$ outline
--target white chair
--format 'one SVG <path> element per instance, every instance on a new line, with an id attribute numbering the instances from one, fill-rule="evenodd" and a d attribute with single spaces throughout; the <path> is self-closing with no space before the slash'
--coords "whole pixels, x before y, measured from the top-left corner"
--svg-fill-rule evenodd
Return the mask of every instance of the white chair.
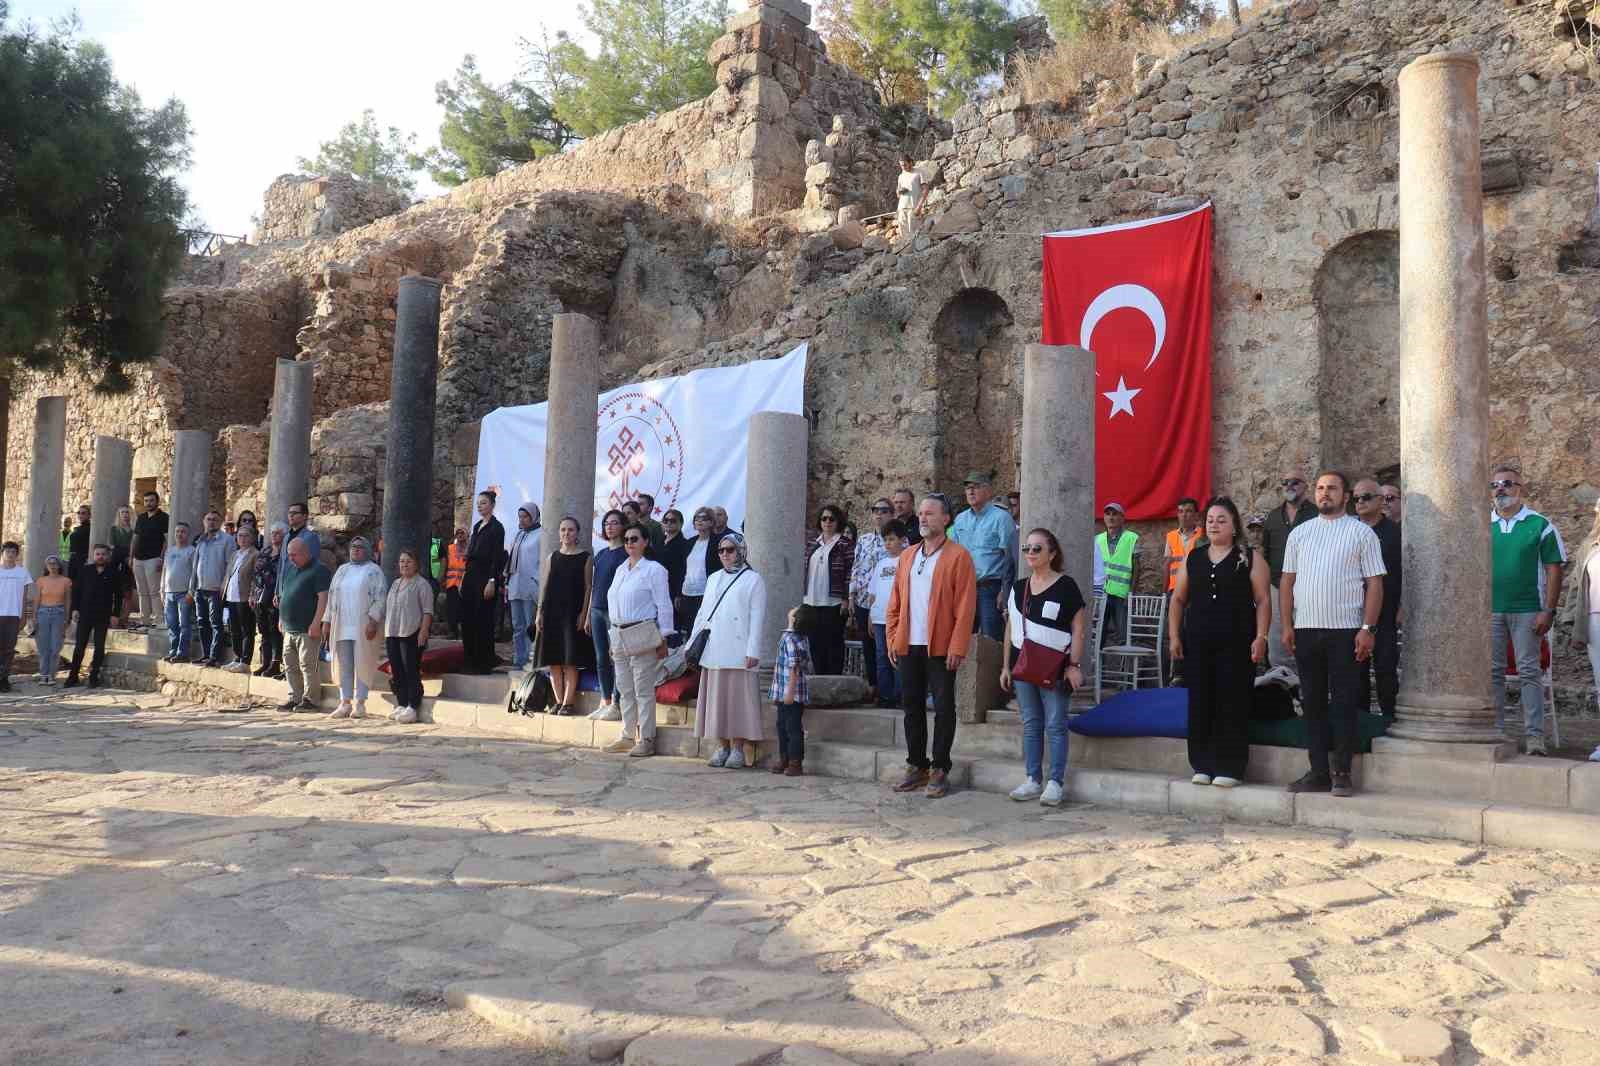
<path id="1" fill-rule="evenodd" d="M 1122 643 L 1099 644 L 1097 663 L 1100 675 L 1097 679 L 1097 703 L 1102 684 L 1123 689 L 1137 689 L 1147 682 L 1153 687 L 1161 687 L 1160 647 L 1165 638 L 1166 615 L 1164 595 L 1135 595 L 1129 597 L 1127 637 Z"/>

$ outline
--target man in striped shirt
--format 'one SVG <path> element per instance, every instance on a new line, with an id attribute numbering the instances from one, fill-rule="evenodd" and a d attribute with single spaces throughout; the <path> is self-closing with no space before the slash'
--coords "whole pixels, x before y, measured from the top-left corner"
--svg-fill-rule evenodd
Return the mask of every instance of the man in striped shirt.
<path id="1" fill-rule="evenodd" d="M 1383 597 L 1384 564 L 1379 539 L 1363 521 L 1345 512 L 1350 483 L 1343 473 L 1331 470 L 1317 476 L 1314 492 L 1318 517 L 1294 528 L 1288 535 L 1279 590 L 1285 648 L 1296 659 L 1307 734 L 1310 771 L 1288 787 L 1291 792 L 1331 792 L 1337 796 L 1353 796 L 1351 772 L 1357 737 L 1359 675 L 1373 651 Z M 1333 757 L 1330 767 L 1330 726 Z"/>

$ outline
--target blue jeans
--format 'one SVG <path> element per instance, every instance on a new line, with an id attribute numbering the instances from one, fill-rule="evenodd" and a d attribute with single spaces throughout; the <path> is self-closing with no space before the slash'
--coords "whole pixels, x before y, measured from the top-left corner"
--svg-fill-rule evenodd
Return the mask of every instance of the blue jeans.
<path id="1" fill-rule="evenodd" d="M 222 598 L 220 590 L 196 590 L 195 595 L 195 604 L 202 654 L 209 659 L 215 659 L 220 655 L 223 632 L 223 621 Z"/>
<path id="2" fill-rule="evenodd" d="M 975 631 L 996 641 L 1001 640 L 1004 634 L 1004 618 L 999 605 L 999 597 L 1005 582 L 998 578 L 981 580 L 976 583 L 976 594 Z"/>
<path id="3" fill-rule="evenodd" d="M 187 659 L 194 626 L 194 605 L 187 602 L 187 594 L 182 592 L 172 593 L 165 594 L 165 614 L 169 637 L 169 654 Z"/>
<path id="4" fill-rule="evenodd" d="M 591 636 L 594 644 L 600 685 L 604 700 L 609 701 L 614 698 L 616 687 L 615 667 L 610 653 L 608 612 L 591 606 L 590 613 Z"/>
<path id="5" fill-rule="evenodd" d="M 511 618 L 513 645 L 513 667 L 519 669 L 527 665 L 530 657 L 531 642 L 527 634 L 535 615 L 536 601 L 532 599 L 514 599 L 509 601 Z"/>
<path id="6" fill-rule="evenodd" d="M 1028 682 L 1012 679 L 1022 717 L 1025 772 L 1030 780 L 1043 781 L 1042 764 L 1044 741 L 1048 738 L 1051 764 L 1050 780 L 1063 784 L 1068 752 L 1068 707 L 1071 689 L 1064 681 L 1052 689 L 1045 689 Z"/>
<path id="7" fill-rule="evenodd" d="M 785 765 L 790 761 L 803 761 L 805 751 L 804 732 L 802 724 L 804 705 L 799 703 L 789 704 L 780 702 L 776 704 L 777 714 L 777 726 L 779 745 L 779 758 Z"/>
<path id="8" fill-rule="evenodd" d="M 1504 729 L 1506 709 L 1506 646 L 1509 639 L 1514 651 L 1526 737 L 1544 739 L 1544 715 L 1541 659 L 1541 638 L 1534 632 L 1538 612 L 1516 612 L 1512 613 L 1492 613 L 1491 618 L 1491 674 L 1497 729 Z"/>
<path id="9" fill-rule="evenodd" d="M 365 681 L 356 676 L 357 655 L 356 640 L 336 640 L 334 651 L 338 661 L 338 681 L 341 701 L 348 701 L 353 699 L 365 701 L 369 694 L 369 687 Z"/>
<path id="10" fill-rule="evenodd" d="M 38 654 L 38 673 L 48 679 L 55 677 L 64 640 L 67 609 L 65 605 L 39 606 L 36 615 L 36 634 L 35 641 Z"/>
<path id="11" fill-rule="evenodd" d="M 876 657 L 877 686 L 879 699 L 898 705 L 900 697 L 898 678 L 896 668 L 889 662 L 886 629 L 885 624 L 874 624 L 871 626 Z"/>

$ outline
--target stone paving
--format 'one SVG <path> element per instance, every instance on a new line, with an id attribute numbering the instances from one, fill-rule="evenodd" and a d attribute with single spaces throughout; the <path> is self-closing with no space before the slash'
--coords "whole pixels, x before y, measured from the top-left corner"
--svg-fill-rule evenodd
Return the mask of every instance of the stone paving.
<path id="1" fill-rule="evenodd" d="M 578 1063 L 618 1058 L 633 1066 L 874 1063 L 957 1064 L 1554 1063 L 1600 1063 L 1600 860 L 1407 839 L 1216 824 L 1077 806 L 1053 811 L 968 791 L 935 802 L 865 783 L 720 770 L 679 759 L 634 760 L 373 720 L 334 723 L 320 716 L 216 713 L 133 693 L 63 694 L 25 684 L 0 705 L 0 972 L 9 1000 L 0 1024 L 0 1063 Z"/>

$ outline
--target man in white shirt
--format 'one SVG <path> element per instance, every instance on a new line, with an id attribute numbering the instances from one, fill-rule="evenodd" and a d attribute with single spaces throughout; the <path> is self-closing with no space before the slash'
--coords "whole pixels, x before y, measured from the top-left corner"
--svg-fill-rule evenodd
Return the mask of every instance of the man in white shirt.
<path id="1" fill-rule="evenodd" d="M 27 569 L 17 564 L 21 546 L 8 540 L 0 549 L 0 692 L 12 691 L 9 676 L 19 633 L 32 607 L 33 598 L 32 579 Z"/>
<path id="2" fill-rule="evenodd" d="M 1314 488 L 1317 517 L 1294 527 L 1288 534 L 1279 589 L 1284 647 L 1297 663 L 1311 771 L 1288 786 L 1290 792 L 1331 792 L 1336 796 L 1353 796 L 1351 771 L 1357 740 L 1360 672 L 1372 654 L 1383 598 L 1384 565 L 1379 537 L 1364 522 L 1344 511 L 1350 483 L 1343 473 L 1332 471 L 1319 474 Z M 1330 725 L 1334 752 L 1330 768 Z"/>
<path id="3" fill-rule="evenodd" d="M 897 180 L 897 219 L 901 242 L 909 241 L 915 234 L 915 219 L 921 212 L 927 194 L 920 173 L 916 170 L 913 159 L 908 155 L 903 155 L 901 159 L 902 171 Z"/>

